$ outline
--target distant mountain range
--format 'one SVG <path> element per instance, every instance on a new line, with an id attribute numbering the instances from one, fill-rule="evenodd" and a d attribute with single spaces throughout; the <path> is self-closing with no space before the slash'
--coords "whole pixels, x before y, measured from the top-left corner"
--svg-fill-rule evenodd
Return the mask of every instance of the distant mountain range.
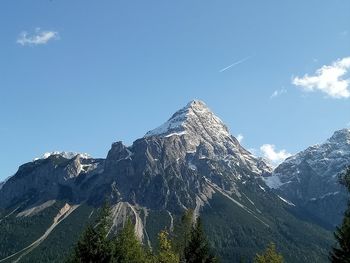
<path id="1" fill-rule="evenodd" d="M 16 174 L 0 185 L 0 262 L 62 262 L 81 232 L 85 224 L 94 219 L 96 209 L 108 198 L 112 205 L 114 232 L 129 216 L 134 220 L 136 233 L 141 240 L 152 247 L 156 245 L 156 235 L 163 227 L 171 230 L 185 209 L 194 209 L 196 216 L 200 215 L 212 245 L 223 262 L 238 262 L 242 260 L 250 260 L 272 240 L 288 262 L 327 262 L 328 251 L 333 243 L 332 230 L 340 221 L 346 204 L 347 192 L 337 183 L 337 176 L 350 162 L 350 129 L 338 131 L 324 144 L 313 146 L 289 158 L 275 169 L 261 158 L 256 157 L 240 145 L 236 138 L 231 135 L 225 125 L 202 101 L 194 100 L 178 111 L 165 123 L 134 142 L 130 147 L 118 142 L 113 143 L 106 159 L 95 159 L 85 154 L 53 152 L 20 166 Z"/>
<path id="2" fill-rule="evenodd" d="M 344 129 L 335 132 L 332 137 L 322 144 L 314 145 L 299 153 L 287 159 L 274 170 L 271 176 L 265 179 L 266 184 L 274 189 L 286 198 L 302 209 L 304 215 L 308 215 L 321 224 L 332 229 L 341 222 L 343 216 L 343 212 L 347 202 L 348 194 L 345 188 L 339 184 L 339 173 L 343 171 L 346 167 L 350 165 L 350 129 Z"/>

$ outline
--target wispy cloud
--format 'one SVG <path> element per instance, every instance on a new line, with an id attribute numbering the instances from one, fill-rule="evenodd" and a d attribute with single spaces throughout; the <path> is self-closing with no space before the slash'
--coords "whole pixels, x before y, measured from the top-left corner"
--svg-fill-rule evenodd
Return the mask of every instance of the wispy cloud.
<path id="1" fill-rule="evenodd" d="M 279 151 L 277 151 L 275 145 L 271 144 L 265 144 L 260 147 L 260 150 L 264 158 L 268 160 L 272 165 L 276 166 L 282 162 L 287 158 L 291 156 L 291 154 L 287 152 L 287 151 L 283 149 Z"/>
<path id="2" fill-rule="evenodd" d="M 281 96 L 283 94 L 287 93 L 287 90 L 285 88 L 281 88 L 283 89 L 276 90 L 271 94 L 270 99 L 271 99 Z"/>
<path id="3" fill-rule="evenodd" d="M 243 140 L 244 138 L 244 136 L 242 134 L 238 134 L 236 138 L 240 144 Z"/>
<path id="4" fill-rule="evenodd" d="M 297 77 L 293 78 L 292 83 L 295 85 L 301 87 L 305 91 L 309 92 L 320 91 L 324 93 L 333 98 L 350 98 L 350 92 L 349 88 L 350 80 L 349 78 L 344 78 L 349 71 L 350 67 L 350 57 L 345 57 L 337 60 L 330 65 L 325 65 L 318 69 L 315 74 L 310 76 L 306 74 L 302 77 Z"/>
<path id="5" fill-rule="evenodd" d="M 40 28 L 36 28 L 34 33 L 31 34 L 26 31 L 21 32 L 17 39 L 17 43 L 23 46 L 43 45 L 48 43 L 51 40 L 58 39 L 59 37 L 58 32 L 52 31 L 41 30 Z"/>
<path id="6" fill-rule="evenodd" d="M 244 58 L 235 62 L 228 66 L 218 71 L 220 72 L 220 73 L 225 71 L 244 62 L 250 59 L 252 56 L 248 56 Z"/>

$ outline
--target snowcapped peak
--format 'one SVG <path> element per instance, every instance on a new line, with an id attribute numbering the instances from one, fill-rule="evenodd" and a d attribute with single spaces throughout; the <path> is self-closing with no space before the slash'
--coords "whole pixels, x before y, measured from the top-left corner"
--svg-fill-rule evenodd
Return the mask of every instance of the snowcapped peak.
<path id="1" fill-rule="evenodd" d="M 34 161 L 41 159 L 45 159 L 49 158 L 49 157 L 54 155 L 58 155 L 64 158 L 69 159 L 74 159 L 78 154 L 80 158 L 87 159 L 91 158 L 92 157 L 88 154 L 86 153 L 68 152 L 62 151 L 54 151 L 52 152 L 47 152 L 42 155 L 43 156 L 39 158 L 35 158 Z"/>
<path id="2" fill-rule="evenodd" d="M 202 108 L 206 108 L 208 109 L 207 105 L 202 101 L 200 100 L 195 99 L 193 100 L 186 105 L 186 108 L 194 108 L 198 109 Z"/>
<path id="3" fill-rule="evenodd" d="M 166 122 L 157 128 L 146 133 L 145 137 L 157 135 L 168 137 L 170 134 L 175 135 L 183 135 L 187 133 L 198 133 L 198 129 L 206 130 L 208 132 L 212 132 L 214 136 L 219 135 L 229 136 L 229 132 L 227 128 L 223 122 L 216 116 L 211 111 L 206 105 L 203 101 L 198 100 L 194 100 L 189 102 L 185 107 L 179 110 Z"/>
<path id="4" fill-rule="evenodd" d="M 317 175 L 320 178 L 325 178 L 331 182 L 338 184 L 337 177 L 340 171 L 347 167 L 350 161 L 350 129 L 346 128 L 334 132 L 332 136 L 323 143 L 311 146 L 293 156 L 288 158 L 274 170 L 274 174 L 280 178 L 282 182 L 287 183 L 291 181 L 296 181 L 300 182 L 300 177 L 305 169 L 305 164 L 312 169 L 313 173 Z M 308 175 L 308 172 L 304 173 Z"/>
<path id="5" fill-rule="evenodd" d="M 185 151 L 186 155 L 191 155 L 191 158 L 206 159 L 204 158 L 219 160 L 226 164 L 230 171 L 234 167 L 239 167 L 239 170 L 248 170 L 257 175 L 270 174 L 273 169 L 262 160 L 255 157 L 249 152 L 243 148 L 235 138 L 231 136 L 228 129 L 224 123 L 207 107 L 205 103 L 199 100 L 193 100 L 183 108 L 174 113 L 169 120 L 157 128 L 146 133 L 145 137 L 147 142 L 149 137 L 153 137 L 161 138 L 165 140 L 173 140 L 182 145 L 181 150 Z M 194 163 L 189 163 L 190 170 L 196 170 Z"/>

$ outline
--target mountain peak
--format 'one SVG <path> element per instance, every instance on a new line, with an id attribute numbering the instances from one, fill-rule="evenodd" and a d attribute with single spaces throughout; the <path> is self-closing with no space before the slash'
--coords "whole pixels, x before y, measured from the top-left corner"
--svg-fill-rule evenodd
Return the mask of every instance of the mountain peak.
<path id="1" fill-rule="evenodd" d="M 145 137 L 154 136 L 162 136 L 166 137 L 172 135 L 183 135 L 187 133 L 199 134 L 199 130 L 204 131 L 214 136 L 229 136 L 229 132 L 226 126 L 207 106 L 203 101 L 199 100 L 192 100 L 183 108 L 174 113 L 170 119 L 166 122 L 157 128 L 146 133 Z"/>
<path id="2" fill-rule="evenodd" d="M 350 144 L 350 129 L 346 128 L 339 130 L 334 132 L 334 133 L 330 139 L 328 140 L 331 142 L 336 142 L 340 143 L 343 142 L 349 144 Z"/>
<path id="3" fill-rule="evenodd" d="M 185 106 L 188 108 L 208 108 L 206 104 L 203 101 L 195 99 L 191 101 Z"/>

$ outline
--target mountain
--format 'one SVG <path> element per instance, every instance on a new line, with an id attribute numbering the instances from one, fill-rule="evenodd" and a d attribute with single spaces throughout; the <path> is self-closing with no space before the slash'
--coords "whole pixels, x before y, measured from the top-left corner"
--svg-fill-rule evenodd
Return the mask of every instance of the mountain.
<path id="1" fill-rule="evenodd" d="M 21 166 L 15 175 L 8 179 L 0 190 L 0 230 L 2 237 L 0 244 L 0 262 L 61 262 L 78 237 L 85 224 L 92 221 L 96 215 L 96 211 L 107 198 L 112 204 L 113 223 L 112 232 L 117 231 L 127 217 L 131 217 L 135 225 L 135 230 L 139 238 L 146 244 L 155 247 L 157 233 L 164 228 L 172 229 L 185 209 L 193 209 L 196 215 L 200 215 L 211 243 L 223 262 L 238 262 L 243 259 L 249 260 L 259 251 L 265 248 L 269 242 L 274 241 L 288 262 L 326 262 L 329 249 L 333 241 L 330 231 L 301 217 L 299 208 L 267 187 L 264 181 L 271 176 L 272 168 L 261 159 L 254 156 L 240 145 L 236 138 L 231 135 L 223 122 L 201 101 L 194 100 L 178 111 L 165 123 L 134 142 L 131 146 L 126 146 L 121 142 L 114 142 L 105 159 L 95 159 L 83 154 L 68 154 L 55 152 Z"/>
<path id="2" fill-rule="evenodd" d="M 0 207 L 5 208 L 14 204 L 20 204 L 26 206 L 33 206 L 49 200 L 64 199 L 68 199 L 74 202 L 85 199 L 88 188 L 85 188 L 85 184 L 79 185 L 81 181 L 87 181 L 91 178 L 101 173 L 103 169 L 104 160 L 90 158 L 83 154 L 79 154 L 73 155 L 65 152 L 61 153 L 56 152 L 52 154 L 47 154 L 42 158 L 36 159 L 32 162 L 20 166 L 16 174 L 7 180 L 1 189 L 0 194 Z"/>
<path id="3" fill-rule="evenodd" d="M 334 133 L 326 142 L 312 146 L 301 152 L 287 159 L 274 170 L 273 174 L 265 179 L 268 185 L 284 197 L 289 200 L 302 209 L 303 213 L 311 217 L 315 220 L 324 225 L 333 228 L 341 222 L 346 206 L 348 198 L 347 189 L 339 184 L 339 175 L 346 167 L 350 165 L 350 129 L 342 129 Z"/>
<path id="4" fill-rule="evenodd" d="M 120 142 L 113 144 L 107 156 L 105 168 L 105 176 L 114 180 L 121 195 L 129 201 L 155 209 L 166 209 L 172 212 L 182 211 L 184 207 L 191 207 L 197 210 L 202 206 L 211 195 L 212 190 L 208 181 L 230 192 L 236 192 L 236 182 L 245 180 L 271 172 L 271 168 L 260 159 L 255 157 L 243 148 L 235 138 L 229 134 L 228 130 L 221 120 L 212 113 L 202 101 L 193 101 L 177 112 L 164 124 L 154 130 L 150 131 L 142 138 L 135 141 L 131 147 L 126 147 Z"/>

